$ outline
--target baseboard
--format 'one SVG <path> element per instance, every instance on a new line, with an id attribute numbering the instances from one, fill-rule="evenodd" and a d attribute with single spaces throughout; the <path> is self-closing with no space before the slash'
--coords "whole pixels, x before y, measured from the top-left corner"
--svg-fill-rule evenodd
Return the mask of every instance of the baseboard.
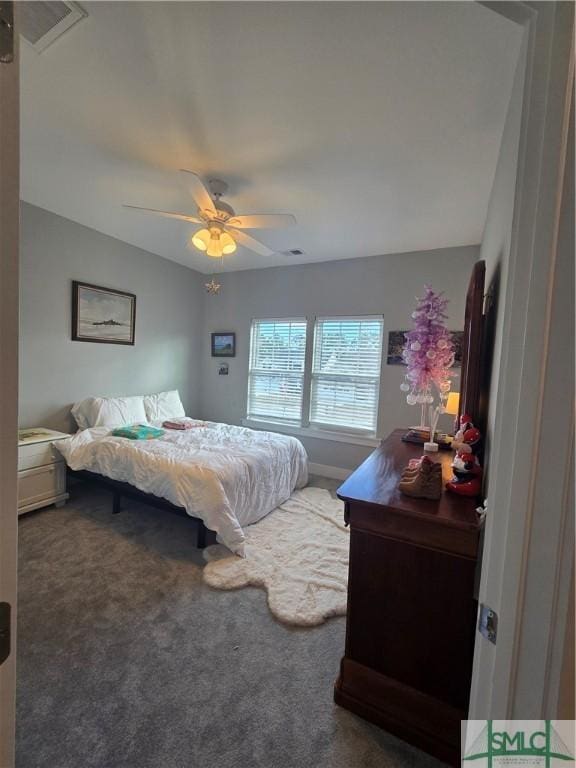
<path id="1" fill-rule="evenodd" d="M 308 473 L 334 479 L 345 480 L 352 474 L 353 470 L 333 466 L 314 463 L 309 463 L 308 467 L 310 472 Z"/>

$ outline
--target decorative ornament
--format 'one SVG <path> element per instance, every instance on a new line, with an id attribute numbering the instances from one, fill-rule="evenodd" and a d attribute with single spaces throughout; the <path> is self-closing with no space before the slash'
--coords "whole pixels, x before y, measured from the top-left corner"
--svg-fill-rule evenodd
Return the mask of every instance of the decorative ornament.
<path id="1" fill-rule="evenodd" d="M 401 391 L 408 392 L 410 391 L 410 386 L 407 382 L 403 382 L 400 386 Z"/>
<path id="2" fill-rule="evenodd" d="M 419 341 L 415 341 L 410 345 L 410 349 L 413 351 L 418 351 L 421 349 L 421 345 Z"/>
<path id="3" fill-rule="evenodd" d="M 212 277 L 208 283 L 205 283 L 205 287 L 206 291 L 209 295 L 218 295 L 222 286 L 220 283 L 215 280 L 215 277 Z M 224 267 L 224 255 L 223 252 L 220 256 L 221 260 L 220 265 L 222 272 Z"/>
<path id="4" fill-rule="evenodd" d="M 205 288 L 207 293 L 211 295 L 218 295 L 220 291 L 221 287 L 220 283 L 216 282 L 213 277 L 209 282 L 205 283 Z"/>

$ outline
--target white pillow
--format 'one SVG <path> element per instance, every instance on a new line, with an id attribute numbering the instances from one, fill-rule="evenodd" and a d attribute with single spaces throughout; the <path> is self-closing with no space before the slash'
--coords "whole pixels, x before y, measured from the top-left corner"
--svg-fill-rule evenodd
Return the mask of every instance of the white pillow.
<path id="1" fill-rule="evenodd" d="M 142 396 L 133 396 L 120 398 L 87 398 L 73 406 L 72 413 L 80 429 L 103 426 L 110 427 L 146 422 L 147 418 Z"/>
<path id="2" fill-rule="evenodd" d="M 113 398 L 97 398 L 98 403 L 96 410 L 96 417 L 92 426 L 97 427 L 101 426 L 112 427 L 141 423 L 147 421 L 146 413 L 143 401 L 143 396 L 131 396 L 133 397 Z"/>
<path id="3" fill-rule="evenodd" d="M 79 429 L 83 430 L 90 427 L 96 417 L 96 412 L 97 398 L 89 397 L 74 404 L 71 410 L 72 415 L 77 423 Z"/>
<path id="4" fill-rule="evenodd" d="M 186 416 L 178 390 L 174 390 L 151 395 L 147 395 L 143 398 L 146 415 L 148 421 L 156 421 Z"/>

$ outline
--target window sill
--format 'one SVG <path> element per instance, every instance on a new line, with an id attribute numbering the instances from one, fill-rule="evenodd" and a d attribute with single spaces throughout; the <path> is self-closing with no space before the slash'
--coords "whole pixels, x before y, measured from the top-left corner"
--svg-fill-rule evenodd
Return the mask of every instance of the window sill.
<path id="1" fill-rule="evenodd" d="M 315 428 L 294 426 L 278 423 L 262 421 L 251 419 L 243 419 L 242 424 L 246 427 L 292 435 L 292 436 L 326 440 L 330 441 L 370 447 L 376 447 L 380 445 L 380 439 L 375 436 L 323 430 Z"/>

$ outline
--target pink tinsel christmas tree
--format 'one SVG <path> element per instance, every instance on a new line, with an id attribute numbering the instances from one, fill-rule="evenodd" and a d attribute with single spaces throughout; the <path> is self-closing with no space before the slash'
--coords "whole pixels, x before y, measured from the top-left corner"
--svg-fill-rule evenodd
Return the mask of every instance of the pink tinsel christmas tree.
<path id="1" fill-rule="evenodd" d="M 445 327 L 447 300 L 437 293 L 429 286 L 425 286 L 425 295 L 417 300 L 417 305 L 412 314 L 414 321 L 414 329 L 405 334 L 406 342 L 403 351 L 403 358 L 407 365 L 407 372 L 401 389 L 409 393 L 406 398 L 409 405 L 422 404 L 422 426 L 424 425 L 425 409 L 426 405 L 432 406 L 436 400 L 438 414 L 443 411 L 450 389 L 451 367 L 454 361 L 454 349 L 451 332 Z"/>

